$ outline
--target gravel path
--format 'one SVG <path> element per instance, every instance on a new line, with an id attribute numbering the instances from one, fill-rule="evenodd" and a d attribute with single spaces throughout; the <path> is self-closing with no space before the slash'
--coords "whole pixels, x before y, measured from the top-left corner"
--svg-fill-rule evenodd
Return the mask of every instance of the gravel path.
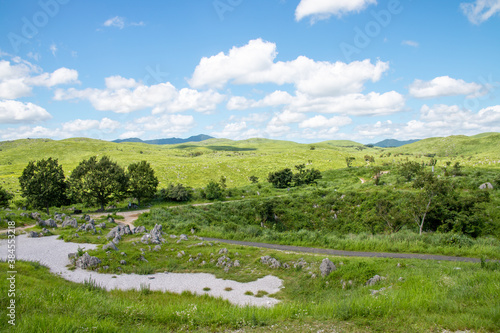
<path id="1" fill-rule="evenodd" d="M 256 294 L 260 289 L 270 294 L 277 293 L 282 287 L 282 280 L 270 275 L 249 283 L 241 283 L 236 281 L 220 279 L 211 274 L 203 273 L 158 273 L 149 275 L 123 274 L 118 275 L 98 273 L 77 268 L 73 272 L 66 267 L 69 263 L 68 254 L 77 252 L 79 246 L 88 250 L 94 249 L 98 246 L 94 244 L 79 244 L 58 240 L 56 235 L 37 238 L 29 238 L 25 235 L 16 236 L 16 260 L 37 261 L 49 268 L 51 272 L 67 280 L 78 283 L 82 283 L 91 279 L 107 290 L 119 289 L 124 290 L 140 290 L 141 286 L 148 286 L 152 290 L 179 293 L 186 291 L 201 295 L 205 294 L 216 297 L 220 297 L 236 305 L 245 306 L 245 305 L 271 307 L 280 301 L 267 296 L 257 297 L 245 295 L 245 292 L 250 291 Z M 0 260 L 4 261 L 7 257 L 7 240 L 0 240 Z M 204 292 L 203 288 L 211 288 Z M 227 292 L 225 288 L 233 288 Z"/>
<path id="2" fill-rule="evenodd" d="M 345 251 L 339 250 L 326 249 L 306 247 L 283 245 L 264 243 L 220 239 L 203 237 L 202 239 L 206 241 L 214 241 L 230 244 L 249 246 L 272 249 L 295 252 L 299 252 L 340 256 L 370 257 L 389 258 L 414 259 L 443 260 L 441 261 L 454 261 L 480 263 L 480 259 L 476 258 L 460 257 L 438 255 L 418 254 L 396 253 L 372 252 Z"/>

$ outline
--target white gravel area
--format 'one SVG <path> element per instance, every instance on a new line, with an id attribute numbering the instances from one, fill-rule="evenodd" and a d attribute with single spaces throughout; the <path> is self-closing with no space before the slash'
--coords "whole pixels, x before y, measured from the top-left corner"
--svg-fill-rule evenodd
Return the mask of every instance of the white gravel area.
<path id="1" fill-rule="evenodd" d="M 243 306 L 247 305 L 269 307 L 279 303 L 279 300 L 269 297 L 256 297 L 244 294 L 249 290 L 255 294 L 260 290 L 265 291 L 270 294 L 276 293 L 283 287 L 281 279 L 270 275 L 252 282 L 242 283 L 236 281 L 220 279 L 211 274 L 205 273 L 159 273 L 148 275 L 126 274 L 105 274 L 79 269 L 71 271 L 66 267 L 70 262 L 67 254 L 77 252 L 79 247 L 88 250 L 95 249 L 98 245 L 66 242 L 57 239 L 57 236 L 48 236 L 37 238 L 29 238 L 25 235 L 16 236 L 16 260 L 31 261 L 37 261 L 49 268 L 51 272 L 73 282 L 82 283 L 86 280 L 92 279 L 107 290 L 119 289 L 124 290 L 136 289 L 140 290 L 141 286 L 148 286 L 152 290 L 156 290 L 180 293 L 187 291 L 200 295 L 209 295 L 227 300 L 233 304 Z M 0 260 L 5 261 L 7 257 L 7 240 L 0 240 Z M 203 288 L 211 288 L 204 292 Z M 227 292 L 225 288 L 233 288 Z"/>

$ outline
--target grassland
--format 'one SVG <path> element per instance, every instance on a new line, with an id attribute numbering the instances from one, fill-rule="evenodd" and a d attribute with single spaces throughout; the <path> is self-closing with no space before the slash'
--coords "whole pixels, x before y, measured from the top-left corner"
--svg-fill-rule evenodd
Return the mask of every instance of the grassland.
<path id="1" fill-rule="evenodd" d="M 498 189 L 489 192 L 489 202 L 475 204 L 470 216 L 485 218 L 484 233 L 478 238 L 457 232 L 435 231 L 419 235 L 410 223 L 398 232 L 385 232 L 374 206 L 381 196 L 391 200 L 420 192 L 397 173 L 399 164 L 409 161 L 427 163 L 433 158 L 437 158 L 436 174 L 450 182 L 457 193 L 455 203 L 474 199 L 480 195 L 477 188 L 482 182 L 500 180 L 500 133 L 487 133 L 472 137 L 432 138 L 398 148 L 372 148 L 350 141 L 329 141 L 310 145 L 261 139 L 238 141 L 214 139 L 199 143 L 163 146 L 130 143 L 120 144 L 88 139 L 48 140 L 21 140 L 0 143 L 0 184 L 9 191 L 18 191 L 17 178 L 30 160 L 52 157 L 59 159 L 67 176 L 81 160 L 94 155 L 107 155 L 123 166 L 142 160 L 150 161 L 164 188 L 171 182 L 198 188 L 225 175 L 227 180 L 226 198 L 209 206 L 191 207 L 192 202 L 205 202 L 199 197 L 179 208 L 173 208 L 173 203 L 151 202 L 154 209 L 136 222 L 149 228 L 160 222 L 167 233 L 189 233 L 193 227 L 198 235 L 350 250 L 434 253 L 500 259 L 500 241 L 498 235 L 500 196 Z M 463 263 L 406 259 L 350 258 L 330 257 L 338 269 L 327 277 L 320 277 L 319 266 L 324 256 L 292 253 L 221 244 L 198 246 L 199 239 L 178 243 L 169 239 L 160 251 L 151 250 L 132 235 L 125 236 L 119 244 L 119 251 L 107 253 L 100 249 L 90 253 L 102 259 L 108 273 L 209 272 L 219 277 L 245 282 L 270 274 L 283 278 L 285 288 L 274 296 L 283 302 L 271 309 L 240 307 L 203 295 L 159 293 L 147 290 L 107 292 L 93 284 L 79 285 L 62 280 L 37 263 L 17 263 L 18 332 L 68 331 L 122 332 L 126 331 L 149 332 L 171 331 L 302 332 L 334 331 L 341 332 L 436 332 L 466 330 L 477 332 L 500 332 L 500 264 L 495 262 Z M 265 181 L 269 172 L 303 163 L 322 171 L 323 177 L 316 186 L 276 189 Z M 74 229 L 59 229 L 52 231 L 68 241 L 105 244 L 103 235 L 81 232 L 76 239 Z M 226 272 L 209 261 L 225 246 L 231 258 L 240 260 L 242 265 Z M 0 218 L 14 219 L 18 226 L 35 223 L 17 212 L 0 211 Z M 292 267 L 272 269 L 260 263 L 260 256 L 270 255 Z M 445 176 L 446 161 L 464 166 L 462 176 Z M 275 222 L 263 219 L 261 209 L 267 200 L 274 205 Z M 7 288 L 6 263 L 0 263 L 0 285 L 3 291 Z M 377 186 L 372 178 L 377 169 L 389 171 Z M 376 274 L 387 278 L 374 286 L 368 287 L 365 282 Z M 0 298 L 0 316 L 4 317 L 8 298 L 4 293 Z M 121 252 L 126 252 L 130 265 L 120 267 Z M 352 168 L 345 168 L 347 156 L 356 157 Z M 200 254 L 207 264 L 188 260 L 190 255 L 194 258 Z M 308 263 L 306 268 L 293 268 L 301 258 Z M 252 175 L 259 177 L 261 183 L 251 184 L 247 178 Z M 7 321 L 0 321 L 0 331 L 8 330 Z M 365 162 L 365 155 L 374 156 L 375 162 Z M 70 213 L 67 207 L 50 210 Z M 142 254 L 149 262 L 136 261 Z M 409 217 L 408 211 L 402 210 L 400 215 Z"/>

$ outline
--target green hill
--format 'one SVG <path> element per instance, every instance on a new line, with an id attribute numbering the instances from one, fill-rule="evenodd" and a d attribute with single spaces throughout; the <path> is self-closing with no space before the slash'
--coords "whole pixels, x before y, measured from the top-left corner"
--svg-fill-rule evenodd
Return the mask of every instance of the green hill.
<path id="1" fill-rule="evenodd" d="M 269 172 L 285 168 L 293 169 L 295 165 L 306 164 L 308 168 L 315 168 L 321 171 L 346 167 L 345 158 L 349 156 L 356 157 L 353 166 L 363 166 L 368 164 L 365 160 L 366 155 L 375 157 L 375 165 L 405 162 L 408 158 L 422 161 L 427 158 L 421 155 L 434 154 L 438 157 L 438 166 L 446 160 L 460 160 L 462 165 L 489 165 L 500 159 L 500 133 L 490 133 L 473 137 L 459 136 L 427 139 L 398 148 L 368 148 L 362 144 L 351 141 L 327 141 L 314 144 L 303 144 L 292 142 L 257 138 L 237 141 L 226 139 L 216 139 L 172 145 L 154 145 L 142 143 L 117 143 L 85 138 L 75 138 L 57 141 L 46 139 L 28 139 L 0 142 L 0 184 L 8 190 L 18 191 L 18 178 L 29 161 L 50 157 L 58 159 L 67 176 L 83 160 L 95 155 L 100 156 L 107 155 L 124 167 L 133 162 L 146 160 L 151 163 L 160 181 L 160 188 L 165 187 L 170 183 L 181 183 L 194 187 L 203 187 L 211 180 L 218 180 L 221 176 L 225 176 L 229 187 L 239 186 L 249 184 L 248 177 L 254 175 L 262 181 L 266 179 Z"/>

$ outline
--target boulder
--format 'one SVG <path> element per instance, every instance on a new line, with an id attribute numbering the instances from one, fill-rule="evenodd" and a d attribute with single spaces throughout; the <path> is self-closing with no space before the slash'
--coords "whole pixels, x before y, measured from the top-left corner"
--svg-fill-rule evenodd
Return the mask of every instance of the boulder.
<path id="1" fill-rule="evenodd" d="M 83 269 L 91 268 L 94 267 L 98 266 L 101 262 L 99 258 L 91 256 L 86 252 L 83 255 L 76 260 L 76 267 Z"/>
<path id="2" fill-rule="evenodd" d="M 156 224 L 149 234 L 150 236 L 150 242 L 154 244 L 161 244 L 161 242 L 162 226 L 157 224 Z"/>
<path id="3" fill-rule="evenodd" d="M 37 232 L 31 231 L 28 233 L 28 237 L 34 238 L 39 237 L 39 234 Z"/>
<path id="4" fill-rule="evenodd" d="M 72 218 L 68 219 L 67 219 L 62 223 L 62 227 L 66 227 L 68 226 L 73 228 L 77 228 L 78 227 L 78 223 L 76 219 Z"/>
<path id="5" fill-rule="evenodd" d="M 492 184 L 489 182 L 487 182 L 479 186 L 479 189 L 483 189 L 481 190 L 488 189 L 492 189 L 494 188 Z"/>
<path id="6" fill-rule="evenodd" d="M 116 223 L 113 217 L 109 217 L 108 220 L 109 223 Z"/>
<path id="7" fill-rule="evenodd" d="M 277 259 L 270 256 L 265 256 L 261 257 L 261 263 L 262 263 L 269 266 L 271 268 L 280 268 L 281 266 L 281 262 L 277 260 Z"/>
<path id="8" fill-rule="evenodd" d="M 184 234 L 181 234 L 179 237 L 180 241 L 181 240 L 187 241 L 188 240 L 188 236 Z"/>
<path id="9" fill-rule="evenodd" d="M 51 219 L 49 219 L 45 221 L 45 226 L 48 227 L 53 228 L 57 228 L 57 224 L 55 220 Z"/>
<path id="10" fill-rule="evenodd" d="M 328 258 L 324 258 L 320 266 L 320 270 L 321 274 L 323 277 L 328 276 L 331 272 L 336 270 L 336 267 L 333 262 L 331 262 Z"/>
<path id="11" fill-rule="evenodd" d="M 87 232 L 91 231 L 96 232 L 95 226 L 92 224 L 90 223 L 85 226 L 85 231 Z"/>
<path id="12" fill-rule="evenodd" d="M 366 285 L 371 286 L 375 285 L 378 282 L 382 280 L 385 280 L 385 277 L 382 277 L 378 275 L 375 275 L 373 278 L 369 279 L 366 283 Z"/>
<path id="13" fill-rule="evenodd" d="M 125 265 L 128 263 L 124 260 L 121 260 L 120 263 L 121 265 Z"/>
<path id="14" fill-rule="evenodd" d="M 106 251 L 107 250 L 112 250 L 117 251 L 118 249 L 115 244 L 116 243 L 111 242 L 109 243 L 105 245 L 104 245 L 102 249 Z"/>
<path id="15" fill-rule="evenodd" d="M 141 226 L 137 227 L 132 230 L 133 234 L 135 234 L 147 232 L 147 230 L 144 226 Z"/>
<path id="16" fill-rule="evenodd" d="M 151 235 L 150 234 L 146 234 L 142 236 L 141 241 L 144 244 L 148 244 L 151 238 Z"/>
<path id="17" fill-rule="evenodd" d="M 106 223 L 102 222 L 104 223 L 99 224 L 98 227 L 102 228 L 100 229 L 105 229 L 106 227 Z"/>

